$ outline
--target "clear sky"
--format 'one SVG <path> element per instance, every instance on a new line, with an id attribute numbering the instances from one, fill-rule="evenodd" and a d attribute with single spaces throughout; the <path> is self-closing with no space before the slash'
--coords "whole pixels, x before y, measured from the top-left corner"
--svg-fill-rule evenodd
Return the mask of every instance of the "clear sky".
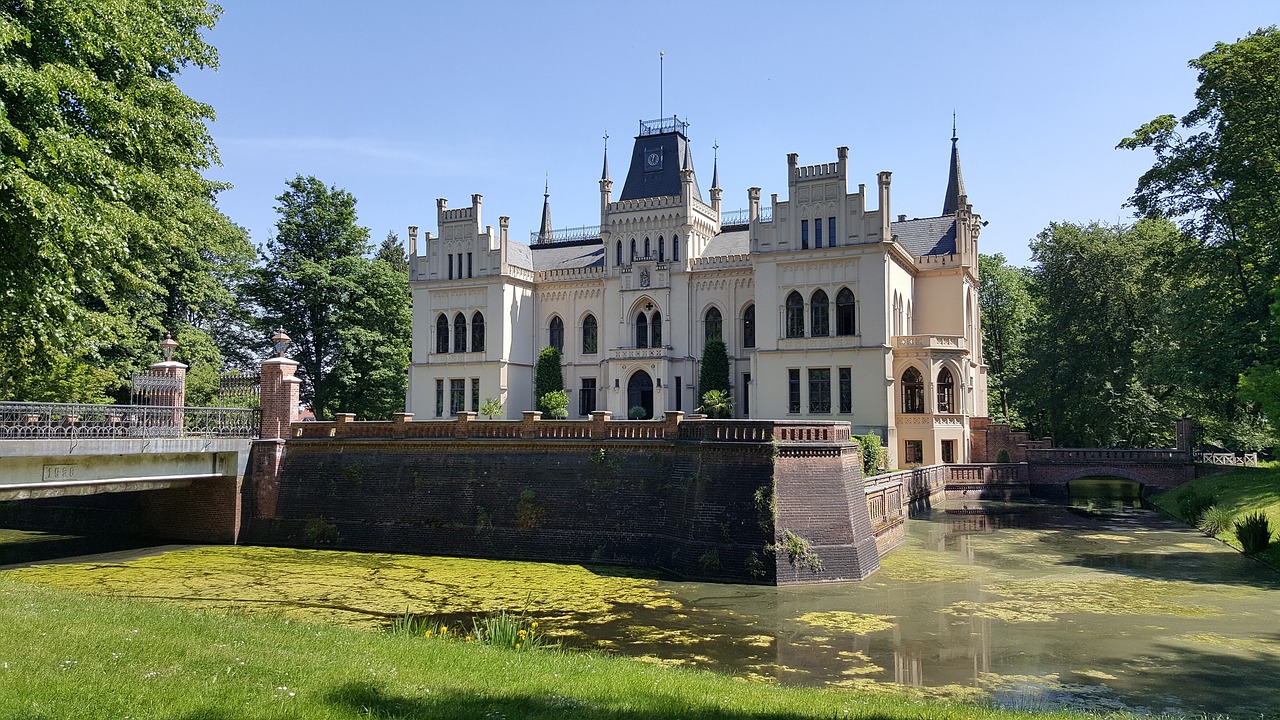
<path id="1" fill-rule="evenodd" d="M 451 207 L 468 206 L 472 192 L 484 195 L 484 224 L 509 214 L 513 236 L 525 242 L 540 220 L 544 175 L 549 177 L 555 227 L 598 224 L 602 137 L 608 131 L 615 200 L 620 192 L 639 121 L 659 117 L 659 51 L 665 52 L 663 113 L 686 119 L 704 199 L 717 143 L 725 210 L 745 208 L 750 185 L 786 198 L 786 154 L 798 152 L 801 165 L 835 161 L 837 146 L 850 147 L 850 186 L 875 187 L 877 170 L 893 171 L 892 213 L 923 217 L 940 214 L 946 184 L 953 110 L 956 114 L 964 179 L 971 203 L 989 223 L 980 240 L 981 251 L 1026 264 L 1029 240 L 1052 221 L 1129 220 L 1132 213 L 1123 206 L 1152 155 L 1113 149 L 1133 129 L 1161 113 L 1183 114 L 1193 106 L 1196 78 L 1186 61 L 1280 19 L 1276 0 L 1200 2 L 1180 0 L 1085 2 L 627 2 L 334 2 L 330 0 L 222 0 L 224 15 L 208 38 L 220 50 L 220 71 L 187 70 L 178 80 L 188 94 L 215 107 L 218 119 L 210 126 L 224 163 L 209 176 L 235 185 L 220 196 L 220 207 L 261 245 L 274 233 L 276 197 L 295 174 L 316 176 L 357 196 L 359 219 L 376 241 L 411 224 L 435 232 L 435 198 L 446 197 Z"/>

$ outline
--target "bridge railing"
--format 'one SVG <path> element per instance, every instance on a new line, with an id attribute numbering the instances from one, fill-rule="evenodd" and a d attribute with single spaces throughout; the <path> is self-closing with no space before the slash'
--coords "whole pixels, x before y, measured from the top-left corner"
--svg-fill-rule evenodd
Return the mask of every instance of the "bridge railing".
<path id="1" fill-rule="evenodd" d="M 1026 461 L 1034 463 L 1061 463 L 1076 464 L 1080 463 L 1139 464 L 1185 464 L 1189 462 L 1189 456 L 1186 451 L 1175 449 L 1075 449 L 1071 448 L 1033 449 L 1027 448 L 1026 453 Z"/>
<path id="2" fill-rule="evenodd" d="M 0 439 L 112 438 L 117 439 L 141 438 L 196 437 L 252 438 L 259 436 L 261 415 L 259 409 L 241 408 L 221 408 L 49 403 L 0 402 Z"/>

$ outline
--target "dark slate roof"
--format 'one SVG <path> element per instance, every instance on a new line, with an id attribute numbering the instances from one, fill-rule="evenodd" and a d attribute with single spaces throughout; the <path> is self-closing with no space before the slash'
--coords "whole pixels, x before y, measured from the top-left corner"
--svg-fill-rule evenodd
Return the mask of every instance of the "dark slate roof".
<path id="1" fill-rule="evenodd" d="M 915 256 L 952 254 L 956 252 L 956 232 L 955 219 L 953 214 L 929 218 L 919 218 L 891 223 L 891 234 L 897 236 L 899 242 L 909 252 Z"/>
<path id="2" fill-rule="evenodd" d="M 712 238 L 708 243 L 702 254 L 704 256 L 724 256 L 746 254 L 750 252 L 750 229 L 744 228 L 739 230 L 723 231 Z"/>
<path id="3" fill-rule="evenodd" d="M 619 200 L 629 200 L 679 195 L 681 191 L 680 169 L 687 164 L 691 170 L 693 166 L 687 139 L 679 131 L 636 136 L 630 167 Z M 646 160 L 651 154 L 660 157 L 660 169 L 647 168 Z M 694 196 L 701 200 L 702 196 L 695 176 L 693 188 Z"/>
<path id="4" fill-rule="evenodd" d="M 533 269 L 537 271 L 592 267 L 603 267 L 605 258 L 603 244 L 599 238 L 585 240 L 548 244 L 540 244 L 532 248 Z M 509 249 L 509 259 L 511 254 Z"/>
<path id="5" fill-rule="evenodd" d="M 528 270 L 533 270 L 533 259 L 530 247 L 521 243 L 512 241 L 508 241 L 507 250 L 507 259 L 509 264 Z"/>
<path id="6" fill-rule="evenodd" d="M 958 139 L 955 135 L 953 127 L 952 146 L 949 173 L 948 184 L 944 200 L 943 215 L 953 214 L 958 210 L 960 197 L 966 194 L 962 176 L 957 143 Z"/>

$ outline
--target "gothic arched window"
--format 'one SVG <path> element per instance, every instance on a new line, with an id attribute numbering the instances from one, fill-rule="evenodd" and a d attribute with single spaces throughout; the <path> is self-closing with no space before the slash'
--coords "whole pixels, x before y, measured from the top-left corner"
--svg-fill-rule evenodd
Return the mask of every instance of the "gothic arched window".
<path id="1" fill-rule="evenodd" d="M 704 341 L 719 340 L 723 340 L 722 327 L 722 314 L 717 308 L 713 306 L 706 311 L 704 318 Z"/>
<path id="2" fill-rule="evenodd" d="M 743 319 L 743 348 L 755 348 L 755 306 L 753 304 L 748 306 L 744 312 Z"/>
<path id="3" fill-rule="evenodd" d="M 823 289 L 817 289 L 811 297 L 810 308 L 811 321 L 810 326 L 810 336 L 815 337 L 829 336 L 829 298 Z"/>
<path id="4" fill-rule="evenodd" d="M 649 347 L 648 318 L 643 312 L 637 314 L 635 325 L 635 348 L 644 348 Z"/>
<path id="5" fill-rule="evenodd" d="M 650 250 L 651 250 L 649 237 L 644 237 L 644 253 L 643 257 L 648 258 L 650 257 Z"/>
<path id="6" fill-rule="evenodd" d="M 651 321 L 651 330 L 652 338 L 651 347 L 659 348 L 663 346 L 662 327 L 662 317 L 660 311 L 655 311 L 652 316 Z"/>
<path id="7" fill-rule="evenodd" d="M 467 352 L 467 322 L 465 316 L 460 312 L 454 317 L 454 352 L 463 353 Z"/>
<path id="8" fill-rule="evenodd" d="M 594 315 L 589 314 L 583 319 L 582 330 L 582 352 L 585 354 L 594 354 L 598 352 L 598 325 Z"/>
<path id="9" fill-rule="evenodd" d="M 902 374 L 902 413 L 924 413 L 924 386 L 922 374 L 915 367 L 910 367 Z"/>
<path id="10" fill-rule="evenodd" d="M 480 352 L 485 350 L 485 323 L 483 314 L 478 310 L 473 314 L 472 321 L 472 339 L 471 343 L 473 352 Z"/>
<path id="11" fill-rule="evenodd" d="M 665 262 L 665 240 L 663 236 L 659 236 L 658 243 L 658 262 Z"/>
<path id="12" fill-rule="evenodd" d="M 630 254 L 630 259 L 633 263 L 637 256 L 637 246 L 635 238 L 631 239 Z"/>
<path id="13" fill-rule="evenodd" d="M 837 293 L 836 304 L 836 335 L 841 336 L 851 336 L 856 334 L 855 311 L 856 306 L 853 293 L 847 288 L 843 288 Z"/>
<path id="14" fill-rule="evenodd" d="M 436 353 L 449 353 L 449 322 L 445 315 L 441 313 L 438 317 L 436 324 Z"/>
<path id="15" fill-rule="evenodd" d="M 620 266 L 623 264 L 623 248 L 622 241 L 618 240 L 616 244 L 616 264 Z"/>
<path id="16" fill-rule="evenodd" d="M 950 413 L 954 412 L 954 383 L 953 376 L 949 369 L 944 367 L 938 373 L 936 386 L 937 400 L 937 413 Z"/>
<path id="17" fill-rule="evenodd" d="M 562 353 L 564 345 L 564 326 L 563 322 L 559 316 L 554 316 L 551 320 L 549 326 L 549 345 Z"/>
<path id="18" fill-rule="evenodd" d="M 786 338 L 797 338 L 804 337 L 804 303 L 800 294 L 793 290 L 787 297 L 786 302 L 785 324 Z"/>

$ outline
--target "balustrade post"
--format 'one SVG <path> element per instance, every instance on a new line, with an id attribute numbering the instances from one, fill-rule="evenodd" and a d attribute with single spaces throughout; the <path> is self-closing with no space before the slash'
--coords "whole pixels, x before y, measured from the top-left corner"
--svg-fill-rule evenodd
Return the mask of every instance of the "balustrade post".
<path id="1" fill-rule="evenodd" d="M 612 412 L 603 410 L 591 411 L 591 424 L 590 435 L 592 440 L 601 440 L 608 439 L 609 435 L 609 431 L 607 423 L 611 421 Z"/>
<path id="2" fill-rule="evenodd" d="M 521 439 L 537 439 L 540 434 L 540 429 L 537 424 L 541 421 L 542 411 L 523 411 L 521 425 L 519 431 L 519 435 Z"/>
<path id="3" fill-rule="evenodd" d="M 153 395 L 154 405 L 173 408 L 171 416 L 166 419 L 177 435 L 181 435 L 184 426 L 185 380 L 188 365 L 172 359 L 173 352 L 179 344 L 167 333 L 165 339 L 159 343 L 164 360 L 149 366 L 153 375 L 174 379 L 175 387 Z"/>
<path id="4" fill-rule="evenodd" d="M 260 366 L 261 379 L 260 402 L 261 416 L 260 439 L 280 439 L 291 436 L 291 425 L 298 420 L 298 410 L 301 379 L 295 376 L 299 363 L 284 356 L 290 339 L 281 328 L 274 336 L 276 356 L 263 361 Z"/>

